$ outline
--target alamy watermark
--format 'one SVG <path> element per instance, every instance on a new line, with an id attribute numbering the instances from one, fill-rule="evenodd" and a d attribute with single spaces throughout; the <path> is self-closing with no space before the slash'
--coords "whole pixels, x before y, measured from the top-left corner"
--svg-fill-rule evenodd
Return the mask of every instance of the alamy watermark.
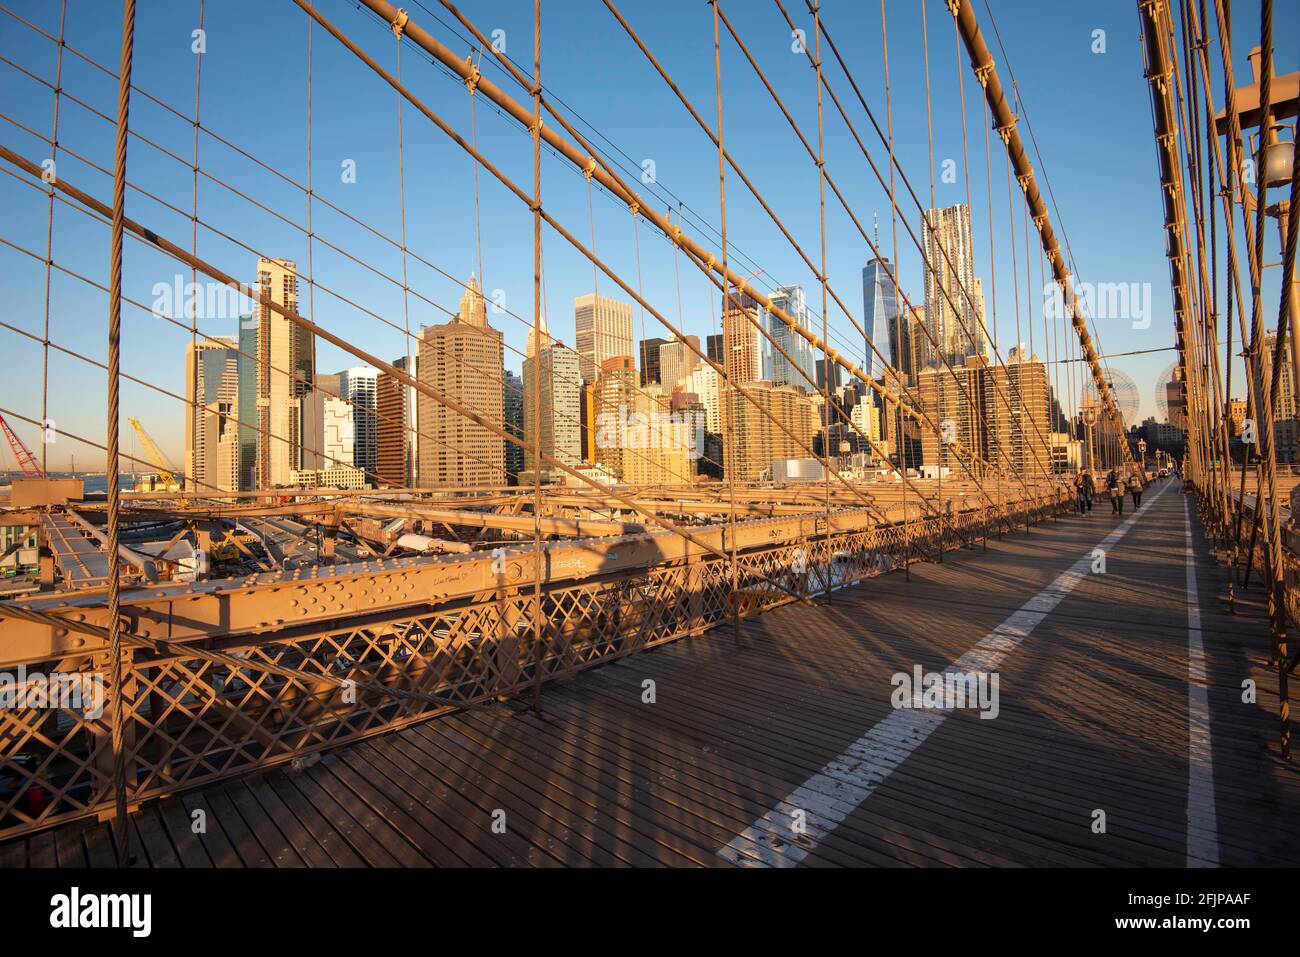
<path id="1" fill-rule="evenodd" d="M 225 284 L 213 282 L 195 282 L 180 274 L 175 274 L 170 282 L 156 282 L 150 291 L 153 298 L 151 309 L 154 315 L 164 318 L 193 318 L 197 320 L 233 320 L 248 315 L 257 304 L 238 289 Z"/>
<path id="2" fill-rule="evenodd" d="M 100 719 L 103 715 L 105 686 L 102 674 L 90 672 L 29 672 L 25 665 L 18 665 L 16 672 L 0 672 L 0 709 L 56 709 L 81 711 L 87 719 Z"/>
<path id="3" fill-rule="evenodd" d="M 891 704 L 896 709 L 919 709 L 948 710 L 970 708 L 980 710 L 980 719 L 995 719 L 999 713 L 999 676 L 998 672 L 958 671 L 950 669 L 943 672 L 925 672 L 918 663 L 911 672 L 895 672 L 891 678 L 892 691 Z"/>
<path id="4" fill-rule="evenodd" d="M 1111 282 L 1101 283 L 1075 282 L 1073 275 L 1069 276 L 1079 310 L 1089 320 L 1127 320 L 1135 331 L 1149 328 L 1151 324 L 1152 285 L 1148 282 Z M 1043 310 L 1048 319 L 1068 318 L 1061 286 L 1053 281 L 1043 286 Z"/>
<path id="5" fill-rule="evenodd" d="M 621 405 L 617 410 L 598 413 L 595 419 L 597 429 L 596 446 L 602 449 L 641 449 L 671 451 L 685 451 L 692 460 L 703 456 L 706 418 L 704 412 L 690 411 L 672 413 L 659 411 L 649 412 L 632 411 Z"/>

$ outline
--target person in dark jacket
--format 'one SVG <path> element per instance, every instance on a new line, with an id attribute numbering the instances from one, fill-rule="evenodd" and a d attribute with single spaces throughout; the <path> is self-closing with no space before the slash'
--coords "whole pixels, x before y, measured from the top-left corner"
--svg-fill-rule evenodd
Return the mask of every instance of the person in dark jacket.
<path id="1" fill-rule="evenodd" d="M 1105 486 L 1109 494 L 1114 515 L 1123 515 L 1123 504 L 1124 488 L 1116 469 L 1111 469 L 1106 476 Z"/>

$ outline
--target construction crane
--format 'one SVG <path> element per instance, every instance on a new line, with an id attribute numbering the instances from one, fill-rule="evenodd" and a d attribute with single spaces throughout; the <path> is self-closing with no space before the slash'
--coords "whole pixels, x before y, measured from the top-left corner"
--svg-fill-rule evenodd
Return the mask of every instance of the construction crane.
<path id="1" fill-rule="evenodd" d="M 2 416 L 0 416 L 0 429 L 2 429 L 25 479 L 39 479 L 46 478 L 46 474 L 38 464 L 35 458 L 9 426 Z"/>
<path id="2" fill-rule="evenodd" d="M 128 418 L 129 422 L 137 434 L 147 457 L 157 469 L 158 483 L 164 491 L 181 491 L 181 484 L 169 466 L 165 457 L 137 418 Z M 159 490 L 155 487 L 151 489 L 136 489 L 147 491 Z"/>

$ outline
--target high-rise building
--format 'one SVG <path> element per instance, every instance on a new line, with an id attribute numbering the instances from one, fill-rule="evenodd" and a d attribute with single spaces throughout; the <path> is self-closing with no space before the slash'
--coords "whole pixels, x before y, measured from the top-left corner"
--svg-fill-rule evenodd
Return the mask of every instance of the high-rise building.
<path id="1" fill-rule="evenodd" d="M 712 361 L 720 364 L 724 362 L 725 348 L 722 334 L 710 334 L 706 336 L 706 353 L 708 358 Z"/>
<path id="2" fill-rule="evenodd" d="M 778 460 L 808 457 L 806 449 L 812 447 L 814 434 L 819 428 L 818 415 L 811 397 L 803 390 L 790 386 L 774 386 L 766 381 L 756 380 L 745 386 L 746 396 L 735 388 L 724 388 L 722 399 L 726 413 L 726 420 L 735 435 L 729 446 L 734 462 L 723 462 L 727 473 L 742 481 L 758 480 Z M 782 423 L 786 429 L 779 428 L 776 422 Z M 765 410 L 772 416 L 764 415 L 760 408 Z"/>
<path id="3" fill-rule="evenodd" d="M 483 295 L 479 281 L 472 272 L 461 299 L 458 315 L 462 321 L 479 328 L 488 328 L 486 300 Z"/>
<path id="4" fill-rule="evenodd" d="M 828 387 L 826 375 L 829 368 L 829 389 L 833 392 L 842 386 L 845 373 L 842 367 L 833 361 L 829 361 L 824 358 L 815 359 L 816 377 L 818 392 Z"/>
<path id="5" fill-rule="evenodd" d="M 581 358 L 578 352 L 548 340 L 527 357 L 523 365 L 523 428 L 530 447 L 524 454 L 524 475 L 519 484 L 533 481 L 538 471 L 542 482 L 554 482 L 562 479 L 564 474 L 545 461 L 539 463 L 532 446 L 536 441 L 540 427 L 540 452 L 572 468 L 582 463 L 582 399 Z"/>
<path id="6" fill-rule="evenodd" d="M 259 301 L 256 309 L 257 337 L 256 363 L 258 428 L 257 445 L 257 480 L 260 487 L 290 484 L 290 473 L 303 465 L 302 415 L 304 398 L 308 398 L 314 383 L 314 342 L 312 336 L 283 316 Z M 258 295 L 292 312 L 297 312 L 297 276 L 295 263 L 289 260 L 258 258 Z"/>
<path id="7" fill-rule="evenodd" d="M 259 444 L 259 411 L 258 398 L 260 383 L 257 360 L 260 323 L 256 317 L 251 314 L 241 316 L 238 338 L 237 368 L 238 410 L 238 489 L 243 492 L 258 489 L 259 475 L 257 464 Z"/>
<path id="8" fill-rule="evenodd" d="M 376 414 L 379 370 L 369 366 L 356 366 L 339 373 L 340 386 L 339 395 L 351 403 L 353 421 L 354 447 L 352 463 L 373 478 L 376 472 L 377 459 L 378 421 Z"/>
<path id="9" fill-rule="evenodd" d="M 186 367 L 185 488 L 193 491 L 234 490 L 239 489 L 239 429 L 237 424 L 239 399 L 237 339 L 212 338 L 193 341 L 187 346 Z"/>
<path id="10" fill-rule="evenodd" d="M 692 436 L 684 435 L 657 400 L 637 387 L 637 374 L 632 358 L 625 356 L 611 359 L 602 364 L 601 375 L 594 388 L 596 462 L 625 484 L 639 485 L 678 484 L 690 481 L 692 476 L 690 455 Z"/>
<path id="11" fill-rule="evenodd" d="M 987 455 L 990 462 L 1002 464 L 1019 474 L 1044 474 L 1052 468 L 1050 405 L 1050 390 L 1045 365 L 1037 356 L 1029 355 L 1023 344 L 1009 351 L 1006 363 L 986 366 L 985 374 L 991 381 L 985 392 L 985 422 L 989 433 Z"/>
<path id="12" fill-rule="evenodd" d="M 503 404 L 506 430 L 511 434 L 525 440 L 523 406 L 524 408 L 523 381 L 521 376 L 506 370 L 503 391 Z M 506 478 L 508 484 L 518 484 L 519 475 L 524 469 L 524 454 L 522 446 L 507 442 L 504 447 Z"/>
<path id="13" fill-rule="evenodd" d="M 988 352 L 982 328 L 982 289 L 977 282 L 974 271 L 970 211 L 967 203 L 953 206 L 929 210 L 923 229 L 923 246 L 928 264 L 925 268 L 925 318 L 941 353 L 929 357 L 928 365 L 942 365 L 942 357 L 955 366 L 961 364 L 967 355 L 983 356 Z"/>
<path id="14" fill-rule="evenodd" d="M 640 346 L 640 363 L 641 367 L 640 382 L 642 386 L 653 383 L 657 384 L 661 382 L 660 365 L 660 349 L 668 340 L 661 338 L 641 339 Z"/>
<path id="15" fill-rule="evenodd" d="M 343 466 L 353 467 L 355 451 L 355 427 L 353 407 L 345 397 L 343 374 L 318 374 L 313 390 L 301 400 L 301 424 L 303 447 L 300 470 L 305 473 Z"/>
<path id="16" fill-rule="evenodd" d="M 772 340 L 764 338 L 762 344 L 764 357 L 762 377 L 774 385 L 790 385 L 811 390 L 815 376 L 814 354 L 810 343 L 769 310 L 764 310 L 766 329 Z M 799 285 L 778 288 L 769 297 L 772 304 L 796 322 L 804 330 L 808 329 L 809 314 L 804 291 Z"/>
<path id="17" fill-rule="evenodd" d="M 938 433 L 929 422 L 921 427 L 922 465 L 958 471 L 971 453 L 986 458 L 989 431 L 985 417 L 984 389 L 988 384 L 986 373 L 987 361 L 982 357 L 969 357 L 959 365 L 954 364 L 952 368 L 925 368 L 918 373 L 916 393 L 920 408 L 938 428 Z M 958 444 L 964 451 L 964 456 L 957 453 Z"/>
<path id="18" fill-rule="evenodd" d="M 576 350 L 580 358 L 580 371 L 583 381 L 590 383 L 597 380 L 602 363 L 609 358 L 634 355 L 632 305 L 610 297 L 594 294 L 576 297 L 574 305 Z"/>
<path id="19" fill-rule="evenodd" d="M 1247 401 L 1243 398 L 1231 398 L 1228 403 L 1229 417 L 1231 424 L 1231 435 L 1235 437 L 1241 435 L 1247 412 Z"/>
<path id="20" fill-rule="evenodd" d="M 355 408 L 343 394 L 342 374 L 333 377 L 337 382 L 327 382 L 327 376 L 318 377 L 322 385 L 317 391 L 321 412 L 321 442 L 318 469 L 327 470 L 341 466 L 350 466 L 358 469 L 363 473 L 362 482 L 370 482 L 374 471 L 364 469 L 355 459 L 357 445 L 356 441 L 357 421 Z"/>
<path id="21" fill-rule="evenodd" d="M 997 467 L 1019 474 L 1043 474 L 1051 468 L 1052 457 L 1051 442 L 1050 390 L 1044 364 L 1021 347 L 1011 349 L 1005 364 L 991 365 L 984 356 L 971 356 L 953 373 L 946 369 L 925 369 L 919 374 L 918 391 L 921 408 L 940 426 L 938 436 L 931 427 L 922 428 L 922 461 L 927 466 L 941 466 L 955 471 L 962 468 L 963 457 L 956 455 L 954 442 Z"/>
<path id="22" fill-rule="evenodd" d="M 393 488 L 415 487 L 418 481 L 418 424 L 415 412 L 418 401 L 418 391 L 387 372 L 382 372 L 377 376 L 376 393 L 376 455 L 375 478 L 379 486 Z M 392 362 L 393 366 L 403 372 L 407 372 L 407 356 L 402 356 Z M 418 354 L 411 357 L 411 365 L 418 368 Z"/>
<path id="23" fill-rule="evenodd" d="M 886 362 L 896 370 L 910 372 L 910 346 L 905 337 L 911 332 L 907 323 L 900 320 L 898 291 L 888 259 L 875 258 L 863 268 L 864 329 L 866 334 L 866 370 L 872 378 L 882 381 Z"/>
<path id="24" fill-rule="evenodd" d="M 698 351 L 700 347 L 699 338 L 693 335 L 686 337 L 685 341 L 676 338 L 660 346 L 658 356 L 660 375 L 656 381 L 665 389 L 670 391 L 685 380 L 695 369 L 699 363 Z"/>
<path id="25" fill-rule="evenodd" d="M 1278 393 L 1274 398 L 1275 420 L 1283 420 L 1297 417 L 1296 391 L 1292 379 L 1292 367 L 1291 358 L 1292 341 L 1288 338 L 1284 345 Z M 1261 365 L 1265 375 L 1272 376 L 1272 360 L 1276 343 L 1276 329 L 1266 330 L 1263 350 L 1265 358 Z M 1186 421 L 1180 423 L 1180 427 L 1186 428 Z M 1184 398 L 1183 407 L 1187 406 Z"/>
<path id="26" fill-rule="evenodd" d="M 706 421 L 706 431 L 712 433 L 721 433 L 721 416 L 719 383 L 721 377 L 715 368 L 702 363 L 685 379 L 685 390 L 696 395 L 700 404 L 704 409 Z"/>
<path id="27" fill-rule="evenodd" d="M 420 332 L 418 380 L 498 426 L 503 427 L 504 342 L 502 333 L 488 324 L 485 304 L 472 276 L 459 312 L 450 322 L 427 327 Z M 505 486 L 504 439 L 497 433 L 421 392 L 416 403 L 421 436 L 418 450 L 420 487 Z"/>
<path id="28" fill-rule="evenodd" d="M 724 315 L 724 345 L 728 356 L 725 365 L 730 384 L 739 385 L 760 380 L 762 376 L 763 362 L 762 337 L 759 332 L 759 324 L 762 320 L 757 301 L 747 294 L 734 294 L 727 299 Z"/>
<path id="29" fill-rule="evenodd" d="M 592 387 L 592 443 L 591 459 L 608 470 L 621 481 L 624 480 L 626 461 L 629 453 L 622 441 L 622 424 L 631 412 L 636 411 L 638 396 L 643 395 L 637 387 L 637 373 L 631 357 L 615 357 L 602 363 L 599 377 Z"/>
<path id="30" fill-rule="evenodd" d="M 927 336 L 926 310 L 924 306 L 915 305 L 905 311 L 902 333 L 899 370 L 911 377 L 914 382 L 920 370 L 939 364 L 934 358 L 935 351 Z"/>

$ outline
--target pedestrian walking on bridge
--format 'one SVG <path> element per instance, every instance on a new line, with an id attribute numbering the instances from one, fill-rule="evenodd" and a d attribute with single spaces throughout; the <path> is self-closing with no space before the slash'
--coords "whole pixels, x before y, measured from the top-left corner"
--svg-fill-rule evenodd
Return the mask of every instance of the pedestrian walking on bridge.
<path id="1" fill-rule="evenodd" d="M 1143 479 L 1136 471 L 1130 475 L 1128 482 L 1128 486 L 1135 510 L 1141 505 L 1141 498 L 1144 487 Z"/>
<path id="2" fill-rule="evenodd" d="M 1105 480 L 1105 486 L 1108 491 L 1111 501 L 1113 515 L 1123 515 L 1124 493 L 1124 488 L 1121 480 L 1116 470 L 1112 468 L 1108 473 Z"/>

